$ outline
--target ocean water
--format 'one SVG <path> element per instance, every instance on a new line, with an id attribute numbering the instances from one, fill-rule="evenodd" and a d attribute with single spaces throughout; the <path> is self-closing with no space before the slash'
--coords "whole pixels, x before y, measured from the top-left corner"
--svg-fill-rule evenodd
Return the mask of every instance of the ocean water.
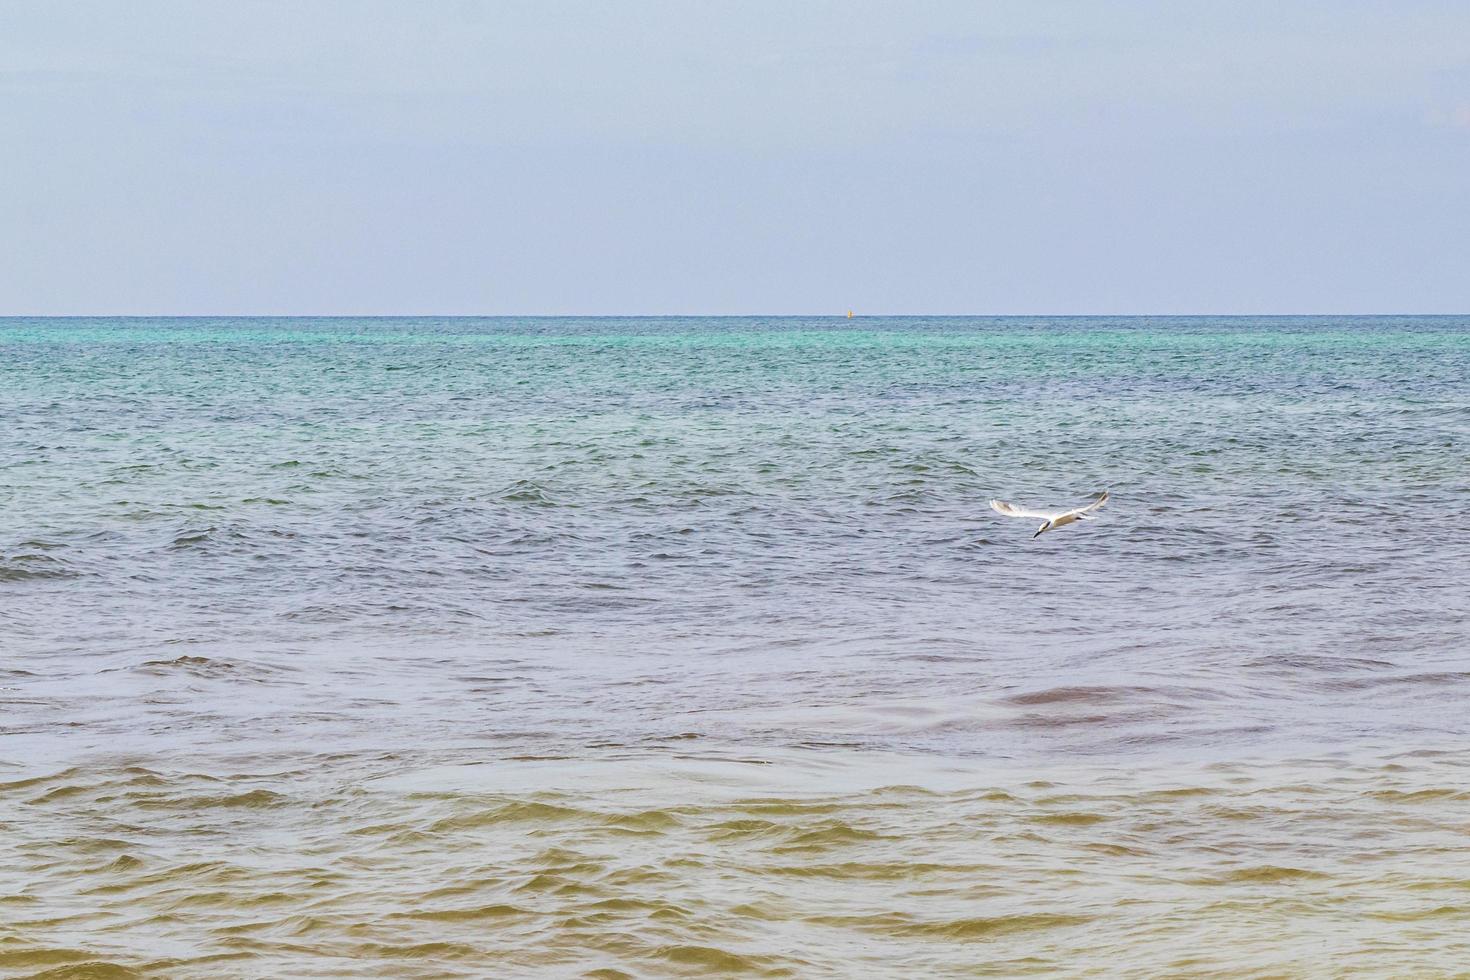
<path id="1" fill-rule="evenodd" d="M 0 974 L 51 977 L 379 976 L 1456 975 L 1470 959 L 1470 317 L 1237 318 L 0 319 Z M 1032 538 L 1036 522 L 999 517 L 986 501 L 1068 507 L 1110 490 L 1098 519 Z"/>

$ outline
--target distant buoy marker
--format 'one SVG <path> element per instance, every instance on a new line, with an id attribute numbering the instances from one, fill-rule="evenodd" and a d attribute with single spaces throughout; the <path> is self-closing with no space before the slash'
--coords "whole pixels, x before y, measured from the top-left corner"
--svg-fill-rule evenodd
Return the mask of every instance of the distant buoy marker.
<path id="1" fill-rule="evenodd" d="M 846 313 L 846 317 L 850 319 L 854 316 L 853 312 L 850 308 Z"/>

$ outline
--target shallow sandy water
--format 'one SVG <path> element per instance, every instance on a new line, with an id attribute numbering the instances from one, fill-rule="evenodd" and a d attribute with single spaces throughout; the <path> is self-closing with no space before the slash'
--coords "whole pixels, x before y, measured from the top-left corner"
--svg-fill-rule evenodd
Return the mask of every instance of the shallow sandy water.
<path id="1" fill-rule="evenodd" d="M 449 765 L 360 781 L 323 779 L 320 773 L 214 776 L 127 769 L 73 771 L 0 785 L 8 885 L 0 934 L 0 968 L 17 975 L 51 969 L 56 976 L 634 976 L 718 973 L 762 976 L 1067 975 L 1455 975 L 1470 958 L 1467 770 L 1461 758 L 1412 753 L 1365 766 L 1332 759 L 1058 772 L 1045 781 L 964 761 L 861 753 L 786 753 L 752 760 L 671 754 Z"/>

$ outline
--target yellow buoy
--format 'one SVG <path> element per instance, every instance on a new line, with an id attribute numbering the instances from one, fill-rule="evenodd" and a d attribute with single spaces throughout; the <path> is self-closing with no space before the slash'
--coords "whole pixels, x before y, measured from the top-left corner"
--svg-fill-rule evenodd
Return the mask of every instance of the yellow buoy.
<path id="1" fill-rule="evenodd" d="M 846 314 L 847 318 L 852 318 L 854 314 L 853 315 L 853 311 L 849 309 Z"/>

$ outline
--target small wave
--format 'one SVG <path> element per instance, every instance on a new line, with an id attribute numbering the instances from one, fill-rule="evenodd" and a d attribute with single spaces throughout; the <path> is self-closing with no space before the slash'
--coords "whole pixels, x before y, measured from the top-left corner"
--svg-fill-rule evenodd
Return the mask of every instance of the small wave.
<path id="1" fill-rule="evenodd" d="M 1023 933 L 1084 925 L 1094 921 L 1092 916 L 1048 913 L 1038 913 L 972 917 L 932 921 L 917 920 L 910 916 L 895 913 L 866 916 L 818 916 L 805 920 L 816 924 L 860 929 L 867 931 L 914 938 L 933 938 L 962 941 L 986 939 L 1007 934 Z"/>
<path id="2" fill-rule="evenodd" d="M 513 802 L 488 810 L 442 819 L 431 825 L 430 829 L 437 833 L 489 827 L 506 823 L 543 823 L 576 819 L 584 819 L 590 816 L 589 812 L 574 808 L 538 802 Z"/>
<path id="3" fill-rule="evenodd" d="M 218 529 L 212 527 L 200 529 L 184 531 L 175 535 L 168 546 L 173 549 L 185 549 L 194 547 L 208 542 Z"/>
<path id="4" fill-rule="evenodd" d="M 1330 877 L 1320 872 L 1300 868 L 1270 865 L 1261 865 L 1235 870 L 1214 878 L 1199 880 L 1198 884 L 1215 884 L 1248 883 L 1273 884 L 1314 879 L 1324 879 Z"/>
<path id="5" fill-rule="evenodd" d="M 498 903 L 471 908 L 433 909 L 404 913 L 400 913 L 400 917 L 429 922 L 460 923 L 464 922 L 501 921 L 509 918 L 530 917 L 539 914 L 529 909 L 505 903 Z"/>
<path id="6" fill-rule="evenodd" d="M 496 499 L 510 503 L 520 503 L 541 506 L 555 506 L 559 503 L 553 497 L 548 489 L 537 483 L 527 480 L 518 480 L 496 493 Z"/>
<path id="7" fill-rule="evenodd" d="M 360 946 L 360 954 L 393 958 L 416 959 L 461 959 L 482 956 L 483 952 L 480 948 L 465 943 L 447 942 L 424 942 L 415 944 L 401 944 L 367 943 Z"/>
<path id="8" fill-rule="evenodd" d="M 845 822 L 837 821 L 813 828 L 799 831 L 783 843 L 775 846 L 773 850 L 779 853 L 794 851 L 817 851 L 853 844 L 867 844 L 883 840 L 885 835 L 860 827 L 855 827 Z"/>
<path id="9" fill-rule="evenodd" d="M 133 794 L 133 805 L 144 809 L 188 812 L 196 810 L 219 809 L 259 809 L 280 807 L 288 802 L 288 798 L 279 793 L 262 788 L 236 793 L 188 796 L 171 793 Z"/>
<path id="10" fill-rule="evenodd" d="M 1068 826 L 1088 826 L 1107 821 L 1109 817 L 1099 812 L 1074 812 L 1052 813 L 1036 815 L 1029 818 L 1032 823 L 1049 825 Z"/>
<path id="11" fill-rule="evenodd" d="M 1009 696 L 1003 699 L 1006 703 L 1027 706 L 1082 703 L 1087 704 L 1112 702 L 1140 695 L 1152 695 L 1157 693 L 1156 689 L 1145 687 L 1069 686 L 1061 686 Z"/>
<path id="12" fill-rule="evenodd" d="M 69 562 L 64 559 L 44 554 L 22 553 L 17 555 L 0 557 L 0 582 L 18 582 L 32 580 L 63 579 L 76 577 L 78 573 Z"/>
<path id="13" fill-rule="evenodd" d="M 80 950 L 64 949 L 41 949 L 14 953 L 0 953 L 0 968 L 29 969 L 37 967 L 51 967 L 28 975 L 30 980 L 135 980 L 146 975 L 109 961 L 95 959 L 95 953 Z M 51 966 L 59 961 L 65 964 L 60 966 Z"/>
<path id="14" fill-rule="evenodd" d="M 250 664 L 198 655 L 182 655 L 172 659 L 157 659 L 145 661 L 131 668 L 134 672 L 158 676 L 185 674 L 203 678 L 227 678 L 240 681 L 258 679 L 277 672 L 277 668 L 269 668 L 260 664 Z"/>
<path id="15" fill-rule="evenodd" d="M 678 966 L 725 974 L 765 973 L 778 962 L 768 957 L 743 955 L 715 947 L 690 945 L 671 945 L 658 948 L 654 954 Z"/>

